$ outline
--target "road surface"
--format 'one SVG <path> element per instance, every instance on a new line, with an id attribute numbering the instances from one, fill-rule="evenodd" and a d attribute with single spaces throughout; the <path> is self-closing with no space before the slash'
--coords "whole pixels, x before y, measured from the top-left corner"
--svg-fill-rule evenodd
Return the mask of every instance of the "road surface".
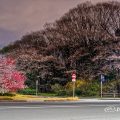
<path id="1" fill-rule="evenodd" d="M 4 102 L 0 102 L 0 120 L 120 120 L 120 102 L 103 102 L 105 101 L 99 102 L 94 102 L 96 101 L 90 102 L 81 102 L 77 101 L 79 102 L 26 102 L 19 103 L 21 102 L 16 103 Z"/>

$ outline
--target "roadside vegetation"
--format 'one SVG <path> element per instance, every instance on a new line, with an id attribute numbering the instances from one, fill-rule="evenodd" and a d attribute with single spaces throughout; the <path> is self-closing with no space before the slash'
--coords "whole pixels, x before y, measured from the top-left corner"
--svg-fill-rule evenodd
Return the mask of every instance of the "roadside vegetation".
<path id="1" fill-rule="evenodd" d="M 77 76 L 77 80 L 75 84 L 76 88 L 75 93 L 76 96 L 94 96 L 96 97 L 100 95 L 100 75 L 104 74 L 105 78 L 105 82 L 103 84 L 103 92 L 109 93 L 114 91 L 119 93 L 120 89 L 120 27 L 119 25 L 120 21 L 120 2 L 106 2 L 94 4 L 87 2 L 79 5 L 71 10 L 53 23 L 49 23 L 45 24 L 44 29 L 39 31 L 28 33 L 30 34 L 25 35 L 19 40 L 3 48 L 0 52 L 2 56 L 14 59 L 17 63 L 15 65 L 19 78 L 21 74 L 21 79 L 17 80 L 21 83 L 17 84 L 11 84 L 14 86 L 8 88 L 8 81 L 4 83 L 0 78 L 0 90 L 4 95 L 4 88 L 7 92 L 12 91 L 19 92 L 17 93 L 24 95 L 36 95 L 36 82 L 38 82 L 38 96 L 72 96 L 72 87 L 71 76 L 72 72 L 75 72 Z M 13 83 L 17 83 L 14 76 L 11 80 Z M 4 80 L 9 80 L 5 78 L 8 76 L 3 76 Z"/>

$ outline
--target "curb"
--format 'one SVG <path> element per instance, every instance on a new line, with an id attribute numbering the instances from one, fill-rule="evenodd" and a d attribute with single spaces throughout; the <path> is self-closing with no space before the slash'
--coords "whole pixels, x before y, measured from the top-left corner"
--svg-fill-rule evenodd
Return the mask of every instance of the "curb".
<path id="1" fill-rule="evenodd" d="M 28 102 L 25 100 L 0 100 L 0 102 Z"/>

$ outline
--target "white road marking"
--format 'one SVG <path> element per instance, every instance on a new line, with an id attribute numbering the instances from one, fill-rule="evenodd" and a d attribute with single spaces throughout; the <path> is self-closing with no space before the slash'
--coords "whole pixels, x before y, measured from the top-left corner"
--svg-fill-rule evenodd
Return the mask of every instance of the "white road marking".
<path id="1" fill-rule="evenodd" d="M 107 106 L 105 105 L 92 105 L 78 106 L 69 105 L 71 106 L 66 105 L 64 106 L 58 105 L 60 106 L 51 105 L 53 106 L 6 106 L 8 107 L 4 106 L 0 107 L 0 111 L 2 109 L 39 109 L 52 108 L 79 108 L 86 107 L 91 106 L 89 107 L 96 106 Z"/>
<path id="2" fill-rule="evenodd" d="M 89 107 L 101 107 L 99 106 L 104 107 L 111 106 L 109 105 L 86 105 L 84 106 L 80 105 L 82 106 L 78 106 L 68 105 L 70 106 L 66 105 L 62 105 L 64 106 L 58 105 L 60 106 L 56 105 L 51 105 L 53 106 L 4 106 L 0 107 L 0 110 L 7 109 L 39 109 L 52 108 L 76 108 Z M 119 105 L 115 105 L 113 106 L 117 106 Z"/>
<path id="3" fill-rule="evenodd" d="M 0 106 L 0 110 L 7 109 L 38 109 L 51 108 L 76 108 L 89 107 L 105 107 L 110 106 L 109 102 L 106 104 L 98 104 L 106 101 L 102 101 L 97 104 L 88 104 L 82 105 L 84 104 L 80 105 L 76 106 L 78 105 L 52 105 L 38 106 Z M 120 106 L 120 104 L 115 104 L 113 101 L 114 106 Z"/>
<path id="4" fill-rule="evenodd" d="M 89 106 L 93 107 L 91 106 L 96 107 L 101 107 L 99 106 L 103 107 L 112 106 L 110 104 L 102 105 L 98 104 L 100 105 L 87 105 Z M 115 106 L 120 106 L 120 105 L 116 105 L 118 104 L 114 105 Z"/>
<path id="5" fill-rule="evenodd" d="M 0 111 L 2 109 L 37 109 L 50 108 L 76 108 L 77 107 L 78 108 L 82 106 L 37 106 L 39 107 L 35 106 L 10 106 L 8 107 L 0 107 Z"/>

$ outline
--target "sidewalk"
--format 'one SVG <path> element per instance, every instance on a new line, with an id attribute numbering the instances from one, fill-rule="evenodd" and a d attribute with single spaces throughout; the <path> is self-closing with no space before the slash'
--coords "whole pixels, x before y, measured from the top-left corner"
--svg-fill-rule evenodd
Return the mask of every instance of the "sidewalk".
<path id="1" fill-rule="evenodd" d="M 117 102 L 118 103 L 119 102 L 120 104 L 120 98 L 95 98 L 89 99 L 91 98 L 87 99 L 80 99 L 79 102 L 92 102 L 90 103 L 95 102 L 101 103 L 104 102 Z"/>

